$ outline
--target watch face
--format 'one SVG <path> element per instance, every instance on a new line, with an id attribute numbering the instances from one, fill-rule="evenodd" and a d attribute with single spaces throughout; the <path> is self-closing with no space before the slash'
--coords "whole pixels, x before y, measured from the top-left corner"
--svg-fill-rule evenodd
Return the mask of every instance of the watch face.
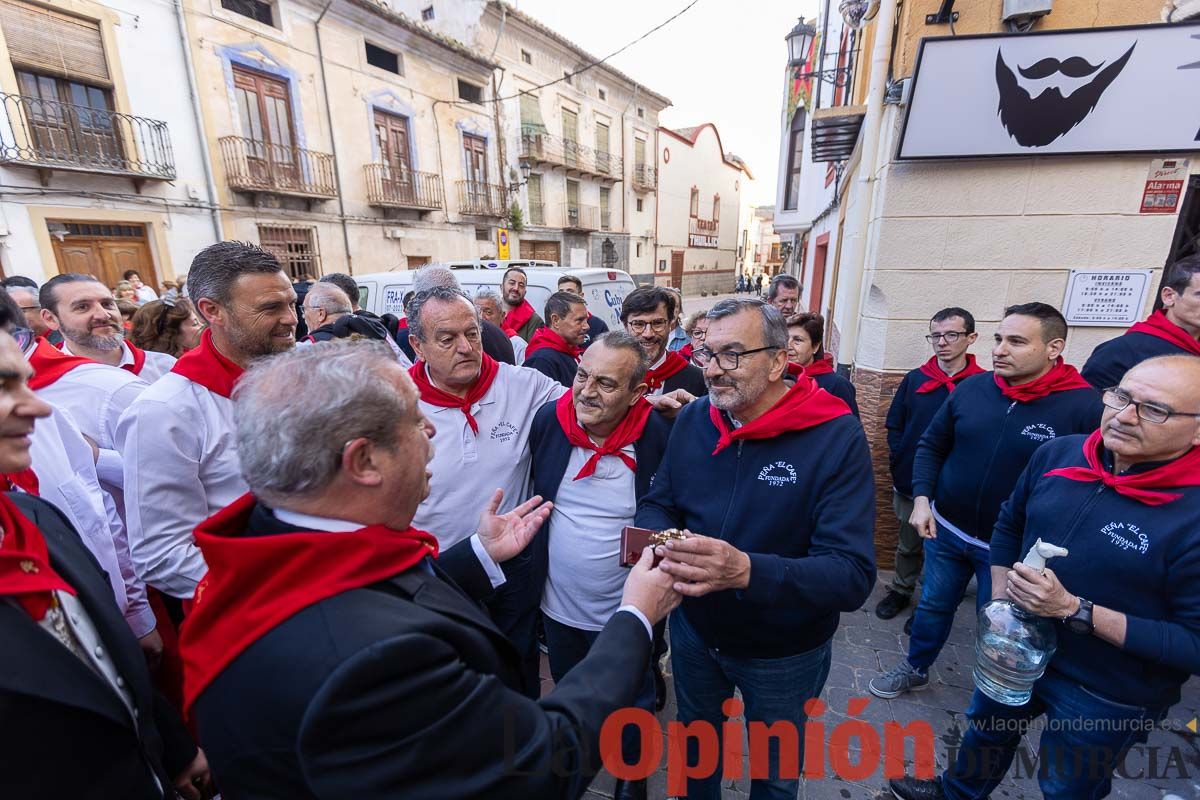
<path id="1" fill-rule="evenodd" d="M 1092 628 L 1088 621 L 1077 618 L 1070 618 L 1065 621 L 1065 623 L 1070 630 L 1076 633 L 1083 634 L 1088 634 L 1091 632 Z"/>

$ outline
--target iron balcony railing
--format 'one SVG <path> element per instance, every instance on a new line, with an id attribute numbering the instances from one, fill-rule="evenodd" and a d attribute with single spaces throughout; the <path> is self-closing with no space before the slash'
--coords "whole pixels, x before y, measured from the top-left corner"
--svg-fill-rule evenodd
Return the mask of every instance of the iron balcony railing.
<path id="1" fill-rule="evenodd" d="M 0 136 L 0 161 L 6 164 L 82 172 L 92 172 L 125 176 L 136 179 L 173 180 L 176 176 L 172 150 L 166 122 L 105 110 L 14 94 L 0 94 L 3 101 L 4 123 Z"/>
<path id="2" fill-rule="evenodd" d="M 298 147 L 279 145 L 249 138 L 229 136 L 219 139 L 226 179 L 231 189 L 243 191 L 320 198 L 331 198 L 337 195 L 333 155 Z"/>
<path id="3" fill-rule="evenodd" d="M 633 171 L 633 185 L 636 190 L 651 190 L 655 189 L 656 181 L 656 168 L 651 166 L 641 165 L 636 165 Z"/>
<path id="4" fill-rule="evenodd" d="M 457 181 L 459 210 L 463 215 L 502 217 L 508 214 L 508 209 L 506 203 L 506 192 L 502 185 L 470 181 Z"/>
<path id="5" fill-rule="evenodd" d="M 572 171 L 595 176 L 602 179 L 620 180 L 623 166 L 623 159 L 608 152 L 595 150 L 575 141 L 530 129 L 522 130 L 520 158 L 527 161 L 554 166 L 560 166 Z"/>
<path id="6" fill-rule="evenodd" d="M 390 164 L 365 164 L 364 169 L 367 185 L 368 204 L 372 206 L 435 210 L 444 208 L 444 197 L 439 174 L 403 169 Z"/>
<path id="7" fill-rule="evenodd" d="M 599 209 L 595 206 L 564 204 L 562 208 L 563 229 L 594 231 L 599 229 Z"/>

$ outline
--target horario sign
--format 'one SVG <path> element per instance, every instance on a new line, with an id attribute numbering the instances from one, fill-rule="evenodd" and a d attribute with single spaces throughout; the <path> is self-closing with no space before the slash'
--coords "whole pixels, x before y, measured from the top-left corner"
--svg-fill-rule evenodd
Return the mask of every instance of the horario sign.
<path id="1" fill-rule="evenodd" d="M 1200 24 L 1171 24 L 1049 32 L 927 38 L 922 41 L 898 151 L 899 159 L 965 158 L 969 157 L 1132 152 L 1184 152 L 1200 150 Z"/>

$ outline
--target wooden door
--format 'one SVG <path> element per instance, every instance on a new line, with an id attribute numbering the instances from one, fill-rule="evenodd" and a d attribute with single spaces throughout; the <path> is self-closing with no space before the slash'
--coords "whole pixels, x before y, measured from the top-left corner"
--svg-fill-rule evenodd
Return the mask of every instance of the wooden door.
<path id="1" fill-rule="evenodd" d="M 685 255 L 685 251 L 672 251 L 671 256 L 671 287 L 682 291 L 683 278 Z"/>
<path id="2" fill-rule="evenodd" d="M 152 254 L 143 226 L 123 224 L 67 223 L 68 229 L 74 231 L 61 240 L 57 236 L 52 239 L 58 273 L 80 273 L 94 276 L 107 286 L 112 287 L 118 283 L 126 270 L 135 269 L 147 285 L 157 287 L 158 280 Z"/>
<path id="3" fill-rule="evenodd" d="M 812 271 L 809 277 L 809 298 L 808 311 L 813 312 L 820 312 L 821 308 L 830 234 L 826 233 L 818 237 L 815 243 Z"/>
<path id="4" fill-rule="evenodd" d="M 250 140 L 247 146 L 247 157 L 250 173 L 255 179 L 277 186 L 284 187 L 299 184 L 299 171 L 293 137 L 293 125 L 288 86 L 285 82 L 254 72 L 234 67 L 233 72 L 235 93 L 244 138 Z"/>
<path id="5" fill-rule="evenodd" d="M 408 118 L 377 110 L 374 113 L 375 131 L 379 148 L 380 160 L 383 165 L 383 190 L 389 197 L 410 198 L 413 193 L 412 170 L 410 156 L 410 136 Z"/>
<path id="6" fill-rule="evenodd" d="M 488 183 L 487 152 L 487 143 L 485 138 L 469 134 L 463 134 L 464 153 L 466 162 L 466 179 L 473 184 L 482 185 Z"/>
<path id="7" fill-rule="evenodd" d="M 520 257 L 533 260 L 551 261 L 555 263 L 560 263 L 560 243 L 555 241 L 522 240 L 520 247 Z"/>

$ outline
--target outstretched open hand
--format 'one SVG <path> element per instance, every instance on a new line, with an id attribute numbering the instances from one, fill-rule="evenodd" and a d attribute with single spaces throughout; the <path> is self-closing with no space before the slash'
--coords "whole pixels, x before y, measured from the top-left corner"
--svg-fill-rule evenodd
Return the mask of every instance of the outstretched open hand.
<path id="1" fill-rule="evenodd" d="M 543 503 L 540 495 L 535 496 L 505 514 L 496 514 L 503 500 L 503 491 L 497 488 L 481 514 L 478 535 L 485 550 L 498 564 L 507 561 L 523 551 L 550 515 L 553 505 L 550 501 Z"/>

